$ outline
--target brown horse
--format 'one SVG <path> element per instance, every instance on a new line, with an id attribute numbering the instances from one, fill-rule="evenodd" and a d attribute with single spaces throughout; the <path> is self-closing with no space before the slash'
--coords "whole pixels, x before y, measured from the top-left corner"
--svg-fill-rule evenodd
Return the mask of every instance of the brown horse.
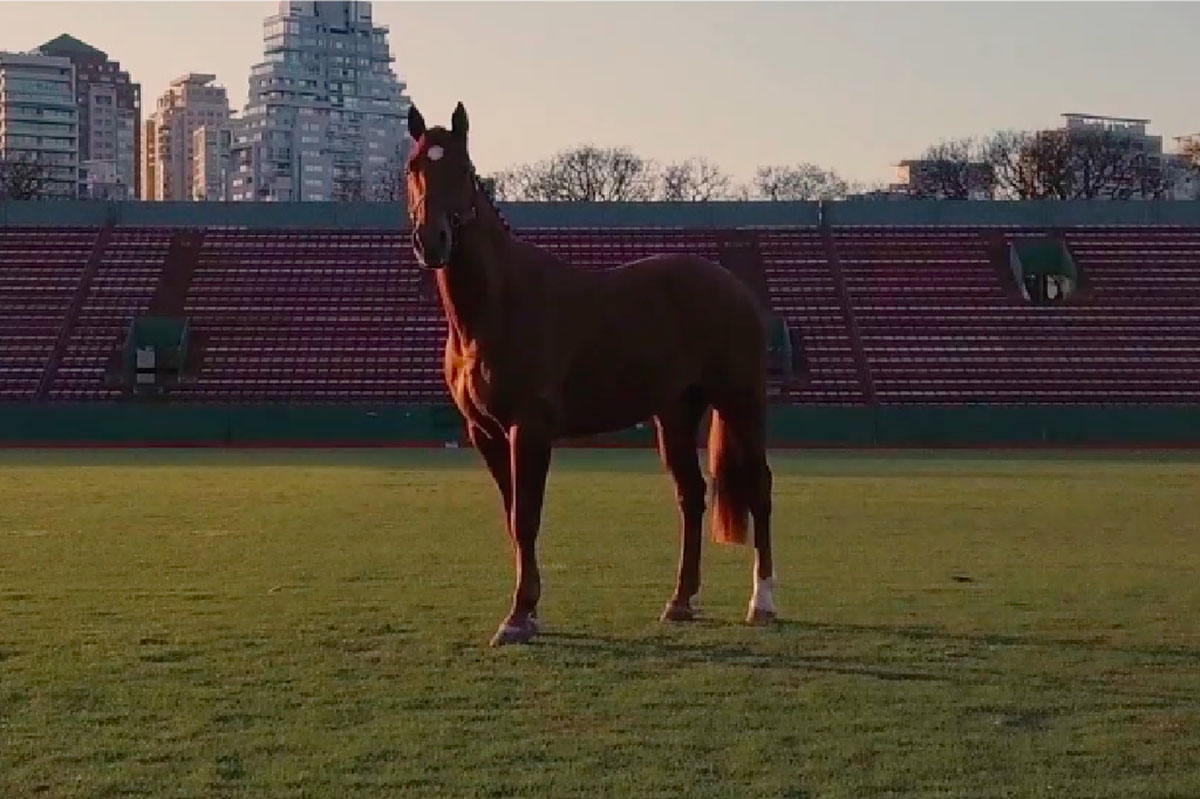
<path id="1" fill-rule="evenodd" d="M 765 624 L 775 619 L 770 535 L 771 475 L 765 452 L 767 340 L 756 301 L 750 291 L 724 268 L 695 256 L 675 255 L 646 258 L 611 271 L 582 271 L 514 236 L 479 183 L 468 152 L 468 116 L 460 102 L 453 113 L 451 129 L 429 128 L 415 106 L 409 111 L 408 129 L 416 143 L 406 169 L 413 246 L 419 262 L 434 271 L 448 326 L 443 373 L 454 401 L 466 420 L 469 436 L 498 486 L 514 551 L 517 580 L 511 610 L 492 640 L 493 645 L 526 642 L 536 634 L 541 582 L 535 550 L 552 447 L 555 440 L 619 430 L 654 417 L 662 460 L 674 479 L 682 522 L 682 542 L 676 589 L 661 618 L 683 622 L 695 617 L 691 602 L 700 587 L 700 550 L 707 489 L 697 454 L 697 436 L 706 411 L 713 409 L 709 438 L 709 461 L 713 484 L 713 536 L 719 542 L 745 544 L 752 516 L 756 554 L 748 623 Z"/>

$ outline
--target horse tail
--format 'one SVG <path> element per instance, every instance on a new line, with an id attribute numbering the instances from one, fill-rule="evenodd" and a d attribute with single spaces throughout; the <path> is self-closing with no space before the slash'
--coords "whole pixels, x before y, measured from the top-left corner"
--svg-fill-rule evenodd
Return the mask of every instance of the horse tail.
<path id="1" fill-rule="evenodd" d="M 709 467 L 712 483 L 712 534 L 715 541 L 727 544 L 747 544 L 749 520 L 754 484 L 747 460 L 727 419 L 714 408 L 710 426 L 708 447 Z"/>

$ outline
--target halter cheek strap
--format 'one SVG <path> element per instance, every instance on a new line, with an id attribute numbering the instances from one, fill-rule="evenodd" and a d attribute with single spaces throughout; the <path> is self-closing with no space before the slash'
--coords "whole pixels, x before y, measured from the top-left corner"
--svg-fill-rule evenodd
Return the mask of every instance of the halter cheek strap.
<path id="1" fill-rule="evenodd" d="M 478 218 L 478 209 L 476 203 L 477 194 L 482 190 L 482 185 L 472 162 L 468 164 L 469 175 L 474 189 L 469 207 L 465 210 L 449 213 L 449 224 L 453 230 L 457 230 Z"/>
<path id="2" fill-rule="evenodd" d="M 479 215 L 477 204 L 482 194 L 482 201 L 488 204 L 494 214 L 506 231 L 511 231 L 510 225 L 500 212 L 485 190 L 482 181 L 478 176 L 473 163 L 468 162 L 469 175 L 475 188 L 470 205 L 467 209 L 450 213 L 448 219 L 451 228 L 456 231 L 477 219 Z"/>

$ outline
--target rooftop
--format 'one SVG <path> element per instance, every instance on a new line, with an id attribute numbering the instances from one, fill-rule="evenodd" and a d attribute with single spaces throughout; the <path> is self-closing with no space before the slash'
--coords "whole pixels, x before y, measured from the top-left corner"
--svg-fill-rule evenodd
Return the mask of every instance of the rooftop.
<path id="1" fill-rule="evenodd" d="M 68 34 L 64 33 L 37 48 L 37 52 L 59 56 L 82 55 L 104 59 L 108 57 L 106 53 Z"/>
<path id="2" fill-rule="evenodd" d="M 1150 119 L 1132 118 L 1126 118 L 1100 115 L 1080 113 L 1062 113 L 1063 118 L 1087 121 L 1132 124 L 1150 124 Z"/>
<path id="3" fill-rule="evenodd" d="M 175 87 L 186 85 L 192 85 L 203 86 L 216 80 L 216 74 L 200 73 L 188 73 L 171 81 L 170 86 Z"/>

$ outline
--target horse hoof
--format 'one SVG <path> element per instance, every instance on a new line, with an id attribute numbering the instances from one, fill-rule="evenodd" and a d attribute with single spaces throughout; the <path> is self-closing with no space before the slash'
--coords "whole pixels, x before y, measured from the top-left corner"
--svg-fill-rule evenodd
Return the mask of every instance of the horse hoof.
<path id="1" fill-rule="evenodd" d="M 536 620 L 528 619 L 523 623 L 516 623 L 506 622 L 501 625 L 491 640 L 490 645 L 496 647 L 513 644 L 524 644 L 532 640 L 539 630 Z"/>
<path id="2" fill-rule="evenodd" d="M 667 605 L 660 617 L 660 622 L 690 622 L 696 620 L 696 615 L 692 608 L 688 604 L 671 602 Z"/>
<path id="3" fill-rule="evenodd" d="M 748 613 L 746 619 L 747 624 L 753 626 L 768 626 L 773 624 L 777 619 L 775 611 L 758 608 L 751 608 Z"/>

